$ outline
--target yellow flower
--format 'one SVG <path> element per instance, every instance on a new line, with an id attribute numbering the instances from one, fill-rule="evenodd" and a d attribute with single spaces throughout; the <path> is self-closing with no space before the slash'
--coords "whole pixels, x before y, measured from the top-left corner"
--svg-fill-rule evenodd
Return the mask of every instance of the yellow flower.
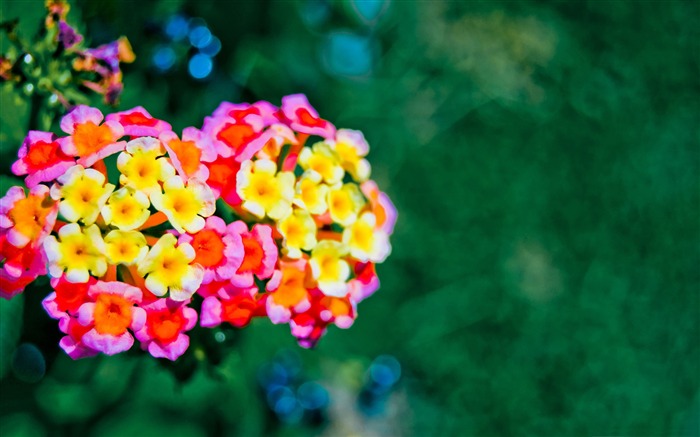
<path id="1" fill-rule="evenodd" d="M 214 215 L 216 198 L 211 189 L 207 184 L 196 178 L 190 178 L 186 185 L 179 176 L 173 176 L 163 184 L 164 193 L 158 191 L 151 194 L 151 201 L 154 207 L 165 214 L 175 229 L 181 233 L 194 233 L 200 231 L 205 225 L 205 218 Z"/>
<path id="2" fill-rule="evenodd" d="M 391 248 L 387 234 L 376 226 L 376 218 L 374 214 L 370 212 L 364 212 L 354 224 L 344 230 L 342 238 L 343 243 L 348 246 L 352 257 L 362 262 L 371 261 L 377 263 L 383 262 L 391 251 Z"/>
<path id="3" fill-rule="evenodd" d="M 106 235 L 104 239 L 106 247 L 106 255 L 110 264 L 121 264 L 130 265 L 135 264 L 145 257 L 148 251 L 148 246 L 145 238 L 139 231 L 129 231 L 113 230 Z"/>
<path id="4" fill-rule="evenodd" d="M 328 196 L 328 201 L 330 216 L 333 221 L 344 226 L 350 225 L 356 221 L 357 215 L 365 203 L 364 197 L 356 184 L 352 183 L 347 183 L 341 186 L 337 186 L 331 189 Z"/>
<path id="5" fill-rule="evenodd" d="M 294 200 L 294 204 L 306 210 L 311 214 L 320 215 L 325 213 L 328 209 L 327 198 L 329 190 L 328 186 L 322 183 L 322 178 L 320 174 L 312 170 L 308 170 L 302 174 L 296 185 L 296 191 Z"/>
<path id="6" fill-rule="evenodd" d="M 244 161 L 237 175 L 237 192 L 243 201 L 242 207 L 260 219 L 267 216 L 275 220 L 282 219 L 291 213 L 291 207 L 294 196 L 294 186 L 295 178 L 293 172 L 277 172 L 277 167 L 274 162 L 263 159 L 253 161 Z"/>
<path id="7" fill-rule="evenodd" d="M 287 256 L 294 259 L 300 258 L 302 254 L 301 250 L 309 251 L 315 247 L 317 241 L 316 236 L 317 229 L 316 224 L 311 216 L 307 211 L 300 209 L 296 209 L 288 216 L 277 224 L 278 231 L 284 236 L 284 250 Z"/>
<path id="8" fill-rule="evenodd" d="M 54 200 L 60 200 L 59 207 L 59 212 L 67 221 L 74 222 L 80 220 L 87 225 L 93 224 L 96 220 L 102 207 L 105 203 L 114 189 L 114 185 L 107 183 L 104 175 L 95 169 L 86 169 L 79 165 L 75 165 L 67 170 L 67 172 L 58 178 L 59 184 L 55 184 L 51 189 L 51 195 Z"/>
<path id="9" fill-rule="evenodd" d="M 120 182 L 123 185 L 145 193 L 150 196 L 152 193 L 160 191 L 160 183 L 171 178 L 175 173 L 174 167 L 164 158 L 158 158 L 165 155 L 165 150 L 161 143 L 158 139 L 150 137 L 141 137 L 127 143 L 126 150 L 119 155 L 117 162 L 117 167 L 121 173 Z"/>
<path id="10" fill-rule="evenodd" d="M 171 234 L 165 234 L 158 240 L 138 266 L 138 274 L 145 278 L 145 285 L 147 289 L 160 298 L 169 292 L 169 296 L 172 300 L 181 301 L 189 299 L 200 286 L 204 275 L 204 269 L 198 264 L 191 264 L 196 256 L 195 250 L 191 245 L 184 243 L 176 246 L 177 238 Z"/>
<path id="11" fill-rule="evenodd" d="M 110 224 L 124 231 L 133 230 L 144 224 L 151 214 L 148 209 L 150 204 L 148 198 L 143 192 L 137 191 L 129 187 L 123 187 L 112 194 L 107 203 L 101 210 L 103 218 L 106 224 Z"/>
<path id="12" fill-rule="evenodd" d="M 335 184 L 341 182 L 344 175 L 344 171 L 340 163 L 340 160 L 336 152 L 332 150 L 328 143 L 323 142 L 313 144 L 312 148 L 303 148 L 299 155 L 298 160 L 299 165 L 305 170 L 313 170 L 320 174 L 324 181 L 328 184 Z"/>
<path id="13" fill-rule="evenodd" d="M 76 222 L 63 226 L 58 233 L 60 242 L 53 236 L 48 236 L 44 242 L 44 247 L 49 263 L 49 272 L 52 277 L 59 278 L 65 270 L 66 280 L 75 283 L 84 283 L 88 281 L 90 273 L 95 276 L 100 277 L 106 273 L 107 265 L 105 254 L 105 245 L 98 227 L 94 224 L 82 229 Z"/>
<path id="14" fill-rule="evenodd" d="M 321 240 L 313 250 L 309 262 L 313 278 L 317 281 L 319 289 L 328 296 L 343 297 L 347 294 L 347 284 L 346 282 L 350 275 L 350 268 L 347 262 L 342 258 L 347 255 L 348 251 L 347 246 L 339 242 L 331 240 Z"/>
<path id="15" fill-rule="evenodd" d="M 362 158 L 369 152 L 369 147 L 362 132 L 349 129 L 339 129 L 336 133 L 335 141 L 331 143 L 335 151 L 339 157 L 343 168 L 347 171 L 359 182 L 364 182 L 369 178 L 371 171 L 371 166 L 367 160 Z"/>

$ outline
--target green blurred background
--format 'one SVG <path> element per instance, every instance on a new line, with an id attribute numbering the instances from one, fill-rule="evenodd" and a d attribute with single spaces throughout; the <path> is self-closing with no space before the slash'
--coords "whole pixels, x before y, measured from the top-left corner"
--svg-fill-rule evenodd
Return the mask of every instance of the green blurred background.
<path id="1" fill-rule="evenodd" d="M 370 143 L 374 178 L 400 210 L 390 258 L 378 268 L 383 287 L 359 307 L 359 318 L 350 330 L 331 329 L 315 351 L 300 350 L 286 327 L 259 320 L 235 336 L 218 367 L 198 367 L 188 381 L 180 382 L 153 358 L 137 354 L 72 361 L 57 349 L 58 329 L 39 306 L 44 291 L 0 304 L 0 436 L 195 436 L 238 435 L 407 436 L 608 435 L 647 436 L 700 435 L 700 8 L 697 2 L 647 1 L 478 2 L 400 1 L 337 2 L 318 0 L 225 2 L 197 0 L 153 1 L 74 1 L 68 22 L 79 23 L 93 46 L 126 34 L 135 50 L 136 62 L 126 66 L 120 110 L 142 104 L 155 116 L 171 121 L 176 130 L 200 123 L 223 99 L 235 102 L 265 99 L 278 104 L 282 95 L 304 92 L 321 114 L 339 127 L 361 129 Z M 327 422 L 318 426 L 279 424 L 268 410 L 255 380 L 258 369 L 281 349 L 297 348 L 308 379 L 323 383 L 332 396 Z M 357 411 L 355 400 L 370 361 L 381 353 L 395 356 L 403 366 L 402 378 L 381 415 L 367 416 Z M 198 81 L 208 64 L 187 64 L 198 50 L 165 36 L 177 30 L 177 15 L 201 19 L 222 44 L 209 73 Z M 1 110 L 2 169 L 6 173 L 26 130 L 26 108 L 4 89 Z M 46 375 L 38 383 L 23 382 L 10 362 L 18 341 L 36 343 L 47 360 Z M 19 17 L 27 35 L 43 20 L 43 1 L 7 0 L 1 2 L 2 20 Z"/>

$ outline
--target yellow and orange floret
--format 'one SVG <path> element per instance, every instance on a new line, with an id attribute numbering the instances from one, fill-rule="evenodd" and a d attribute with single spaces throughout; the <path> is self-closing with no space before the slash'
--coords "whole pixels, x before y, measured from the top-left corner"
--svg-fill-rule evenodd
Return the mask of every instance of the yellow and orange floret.
<path id="1" fill-rule="evenodd" d="M 380 286 L 374 266 L 387 258 L 397 210 L 371 179 L 367 143 L 361 132 L 336 128 L 317 114 L 303 95 L 285 96 L 279 109 L 266 101 L 249 104 L 222 103 L 200 129 L 189 127 L 178 136 L 167 122 L 154 118 L 142 106 L 105 117 L 97 109 L 79 105 L 60 122 L 65 136 L 31 131 L 12 170 L 25 178 L 32 191 L 13 186 L 0 201 L 1 297 L 12 298 L 39 275 L 49 274 L 53 290 L 44 300 L 44 307 L 65 335 L 59 344 L 73 359 L 101 353 L 114 354 L 130 348 L 136 337 L 141 347 L 155 357 L 175 360 L 189 348 L 188 332 L 198 323 L 206 328 L 225 323 L 242 328 L 255 317 L 267 317 L 274 323 L 288 323 L 301 346 L 313 347 L 331 323 L 346 329 L 355 320 L 357 304 Z M 105 158 L 113 155 L 117 171 L 108 171 Z"/>

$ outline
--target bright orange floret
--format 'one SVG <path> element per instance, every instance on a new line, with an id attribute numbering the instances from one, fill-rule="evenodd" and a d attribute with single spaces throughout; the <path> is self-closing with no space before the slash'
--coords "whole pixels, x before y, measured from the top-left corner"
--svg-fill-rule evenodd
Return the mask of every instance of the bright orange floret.
<path id="1" fill-rule="evenodd" d="M 252 271 L 258 269 L 262 263 L 264 255 L 263 249 L 261 245 L 252 235 L 248 237 L 242 237 L 245 253 L 242 265 L 237 271 L 241 273 Z"/>
<path id="2" fill-rule="evenodd" d="M 185 173 L 189 175 L 193 174 L 198 170 L 202 154 L 201 150 L 196 145 L 194 141 L 182 141 L 177 139 L 173 139 L 167 144 L 173 151 L 177 157 Z"/>
<path id="3" fill-rule="evenodd" d="M 99 151 L 108 145 L 114 143 L 115 139 L 112 131 L 108 125 L 97 125 L 90 121 L 76 125 L 73 135 L 73 140 L 79 156 L 87 156 Z"/>
<path id="4" fill-rule="evenodd" d="M 166 344 L 176 340 L 179 335 L 185 328 L 187 321 L 182 313 L 181 307 L 173 310 L 167 308 L 160 310 L 153 310 L 149 312 L 147 323 L 147 327 L 149 335 L 163 344 Z"/>
<path id="5" fill-rule="evenodd" d="M 96 298 L 94 314 L 94 322 L 96 331 L 100 334 L 104 334 L 118 336 L 124 333 L 132 322 L 132 313 L 133 303 L 118 295 L 103 293 Z"/>
<path id="6" fill-rule="evenodd" d="M 51 142 L 39 141 L 31 145 L 25 158 L 31 169 L 42 168 L 54 163 L 58 159 L 64 160 L 70 158 L 63 153 L 58 142 L 56 141 Z"/>
<path id="7" fill-rule="evenodd" d="M 26 198 L 21 199 L 17 201 L 9 212 L 8 215 L 13 222 L 15 230 L 33 241 L 41 234 L 47 217 L 53 209 L 54 201 L 48 197 L 43 197 L 31 195 Z"/>
<path id="8" fill-rule="evenodd" d="M 325 296 L 320 300 L 320 305 L 331 312 L 334 317 L 350 315 L 352 312 L 352 306 L 347 298 L 341 298 L 329 296 Z"/>
<path id="9" fill-rule="evenodd" d="M 217 139 L 225 143 L 229 146 L 234 149 L 234 156 L 238 154 L 238 149 L 245 145 L 257 135 L 252 126 L 245 124 L 237 124 L 227 123 L 221 131 L 217 135 Z"/>
<path id="10" fill-rule="evenodd" d="M 252 297 L 245 295 L 241 295 L 229 300 L 222 300 L 221 303 L 222 307 L 221 318 L 236 327 L 241 328 L 248 324 L 254 314 L 257 304 L 256 300 Z"/>
<path id="11" fill-rule="evenodd" d="M 208 229 L 203 229 L 203 230 L 195 234 L 192 241 L 190 243 L 195 250 L 196 255 L 194 262 L 199 264 L 204 267 L 213 267 L 219 265 L 224 256 L 224 250 L 225 246 L 220 236 L 215 231 Z"/>
<path id="12" fill-rule="evenodd" d="M 282 269 L 282 278 L 278 288 L 274 291 L 273 298 L 275 303 L 284 307 L 289 308 L 295 306 L 307 296 L 307 291 L 304 285 L 305 281 L 305 272 L 293 267 L 287 267 Z"/>

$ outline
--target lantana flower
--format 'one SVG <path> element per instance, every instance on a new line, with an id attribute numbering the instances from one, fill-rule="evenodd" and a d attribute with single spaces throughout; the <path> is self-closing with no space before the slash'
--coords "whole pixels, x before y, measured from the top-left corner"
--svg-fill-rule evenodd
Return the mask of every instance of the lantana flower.
<path id="1" fill-rule="evenodd" d="M 143 192 L 135 190 L 130 187 L 125 187 L 113 192 L 106 203 L 101 209 L 102 218 L 104 219 L 105 224 L 115 226 L 124 231 L 133 230 L 138 228 L 146 222 L 150 216 L 149 208 L 150 204 L 148 197 Z"/>
<path id="2" fill-rule="evenodd" d="M 166 234 L 159 238 L 155 245 L 151 248 L 147 255 L 138 265 L 138 274 L 145 279 L 145 286 L 150 292 L 159 297 L 164 297 L 168 292 L 171 299 L 177 301 L 184 301 L 190 299 L 202 282 L 204 275 L 204 269 L 198 264 L 193 263 L 196 256 L 195 251 L 191 245 L 186 243 L 177 245 L 177 238 L 171 234 Z"/>
<path id="3" fill-rule="evenodd" d="M 352 257 L 362 262 L 372 261 L 373 262 L 383 262 L 385 258 L 389 255 L 391 248 L 387 234 L 382 230 L 377 228 L 375 215 L 370 212 L 365 212 L 359 217 L 357 221 L 343 231 L 343 242 L 349 249 Z"/>
<path id="4" fill-rule="evenodd" d="M 14 295 L 22 291 L 23 287 L 41 275 L 46 274 L 46 257 L 42 245 L 44 240 L 40 243 L 32 244 L 28 244 L 20 248 L 13 245 L 7 240 L 7 232 L 0 232 L 0 271 L 3 276 L 4 285 L 3 290 Z"/>
<path id="5" fill-rule="evenodd" d="M 318 282 L 318 288 L 325 294 L 329 296 L 344 297 L 347 293 L 347 284 L 346 282 L 350 275 L 350 268 L 347 262 L 344 258 L 348 253 L 348 249 L 346 245 L 336 241 L 330 240 L 322 240 L 316 246 L 312 252 L 309 263 L 313 277 Z"/>
<path id="6" fill-rule="evenodd" d="M 317 230 L 316 223 L 308 212 L 302 209 L 296 209 L 284 219 L 278 222 L 277 228 L 284 238 L 283 242 L 285 255 L 290 258 L 296 259 L 300 258 L 302 254 L 302 250 L 309 251 L 313 249 L 317 242 L 316 234 Z"/>
<path id="7" fill-rule="evenodd" d="M 143 234 L 137 231 L 132 231 L 112 230 L 104 237 L 104 241 L 106 249 L 105 253 L 110 264 L 115 265 L 119 264 L 130 265 L 137 264 L 145 257 L 149 250 L 146 239 Z"/>
<path id="8" fill-rule="evenodd" d="M 237 175 L 237 193 L 243 201 L 242 207 L 260 219 L 267 216 L 275 220 L 282 219 L 291 213 L 291 207 L 294 196 L 294 187 L 295 179 L 292 172 L 277 172 L 277 167 L 274 162 L 267 160 L 259 160 L 255 161 L 244 161 Z"/>
<path id="9" fill-rule="evenodd" d="M 51 317 L 55 319 L 68 318 L 77 316 L 78 311 L 82 304 L 92 300 L 88 295 L 88 289 L 98 281 L 94 278 L 90 278 L 86 283 L 71 283 L 63 276 L 51 279 L 51 286 L 54 290 L 42 301 L 42 305 L 49 315 Z"/>
<path id="10" fill-rule="evenodd" d="M 98 171 L 90 168 L 86 169 L 79 165 L 75 165 L 67 170 L 65 174 L 58 178 L 58 184 L 54 184 L 51 189 L 51 197 L 59 202 L 59 213 L 67 220 L 71 222 L 81 221 L 87 225 L 94 224 L 101 210 L 116 186 L 106 183 L 105 175 Z"/>
<path id="11" fill-rule="evenodd" d="M 162 132 L 171 130 L 171 125 L 165 121 L 154 118 L 146 109 L 141 106 L 136 107 L 128 110 L 106 115 L 106 121 L 113 121 L 118 123 L 123 127 L 124 135 L 135 137 L 147 136 L 156 137 Z"/>
<path id="12" fill-rule="evenodd" d="M 344 169 L 352 175 L 354 179 L 360 182 L 364 182 L 369 178 L 371 171 L 371 167 L 368 161 L 364 158 L 369 151 L 369 146 L 363 135 L 360 131 L 348 129 L 339 129 L 336 133 L 334 141 L 330 142 L 332 148 L 337 154 Z"/>
<path id="13" fill-rule="evenodd" d="M 239 268 L 231 279 L 232 284 L 241 288 L 247 288 L 253 286 L 254 282 L 254 275 L 259 279 L 266 279 L 272 276 L 276 264 L 278 259 L 278 249 L 272 237 L 272 228 L 268 225 L 255 224 L 249 232 L 248 227 L 243 221 L 237 221 L 229 225 L 229 229 L 234 233 L 240 235 L 243 244 L 244 252 L 244 258 Z"/>
<path id="14" fill-rule="evenodd" d="M 107 265 L 105 253 L 106 249 L 105 244 L 99 229 L 95 224 L 82 228 L 76 223 L 71 223 L 62 227 L 58 233 L 60 241 L 53 236 L 48 236 L 44 241 L 43 245 L 49 264 L 49 272 L 53 278 L 58 278 L 65 272 L 65 276 L 68 281 L 74 283 L 83 283 L 88 281 L 91 274 L 97 277 L 104 275 L 107 269 Z"/>
<path id="15" fill-rule="evenodd" d="M 140 330 L 146 321 L 146 312 L 137 305 L 141 302 L 142 294 L 138 288 L 121 282 L 107 282 L 99 281 L 88 288 L 88 295 L 95 301 L 85 303 L 78 309 L 78 320 L 82 326 L 93 326 L 90 330 L 82 336 L 82 341 L 87 347 L 105 354 L 111 355 L 125 351 L 132 347 L 134 339 L 129 330 L 136 331 Z"/>
<path id="16" fill-rule="evenodd" d="M 175 229 L 181 233 L 187 232 L 192 233 L 197 232 L 205 226 L 205 218 L 211 216 L 215 211 L 216 207 L 215 203 L 216 199 L 211 189 L 201 180 L 194 178 L 189 179 L 186 185 L 180 177 L 174 176 L 165 181 L 163 185 L 164 192 L 156 191 L 151 194 L 151 201 L 154 207 L 165 214 Z"/>
<path id="17" fill-rule="evenodd" d="M 328 209 L 328 202 L 327 204 L 328 194 L 330 189 L 328 185 L 322 183 L 322 176 L 314 170 L 306 170 L 296 183 L 295 192 L 294 204 L 306 210 L 311 214 L 320 215 L 326 213 Z"/>
<path id="18" fill-rule="evenodd" d="M 192 234 L 185 233 L 180 236 L 178 242 L 180 244 L 188 243 L 194 248 L 195 254 L 194 262 L 203 267 L 204 271 L 203 283 L 226 280 L 233 277 L 243 261 L 245 253 L 240 233 L 234 232 L 220 217 L 212 216 L 206 219 L 204 228 L 197 232 Z"/>
<path id="19" fill-rule="evenodd" d="M 192 178 L 197 178 L 203 181 L 207 180 L 209 176 L 209 170 L 204 162 L 210 162 L 215 160 L 217 155 L 215 150 L 210 144 L 203 132 L 194 128 L 190 127 L 183 130 L 182 139 L 178 138 L 177 134 L 171 131 L 165 131 L 160 134 L 159 138 L 167 151 L 171 161 L 180 176 L 185 180 Z"/>
<path id="20" fill-rule="evenodd" d="M 394 227 L 397 220 L 397 211 L 390 199 L 388 195 L 380 191 L 377 185 L 374 181 L 368 180 L 360 185 L 361 191 L 369 200 L 371 211 L 375 214 L 376 220 L 376 226 L 389 236 L 393 233 Z"/>
<path id="21" fill-rule="evenodd" d="M 98 109 L 79 104 L 70 112 L 62 118 L 60 125 L 62 130 L 70 136 L 60 139 L 61 148 L 65 154 L 78 157 L 78 164 L 89 167 L 99 160 L 123 150 L 126 145 L 126 141 L 118 141 L 124 134 L 124 129 L 118 122 L 111 120 L 102 124 L 104 116 Z"/>
<path id="22" fill-rule="evenodd" d="M 206 297 L 202 303 L 200 324 L 204 327 L 214 327 L 226 322 L 237 328 L 241 328 L 247 325 L 254 316 L 261 316 L 266 315 L 264 306 L 262 306 L 258 297 L 257 287 L 238 288 L 229 284 L 221 289 L 218 294 Z"/>
<path id="23" fill-rule="evenodd" d="M 365 201 L 360 190 L 356 184 L 351 183 L 347 183 L 341 186 L 333 187 L 329 192 L 328 198 L 329 212 L 331 219 L 335 222 L 344 226 L 350 225 L 356 221 L 358 214 L 364 205 Z"/>
<path id="24" fill-rule="evenodd" d="M 60 143 L 54 134 L 49 132 L 35 131 L 29 131 L 29 132 L 18 152 L 19 159 L 13 163 L 11 168 L 13 173 L 18 176 L 26 175 L 25 182 L 30 189 L 42 182 L 49 182 L 54 180 L 64 173 L 67 169 L 75 165 L 75 159 L 65 154 L 61 148 Z"/>
<path id="25" fill-rule="evenodd" d="M 345 172 L 341 164 L 340 158 L 328 143 L 322 142 L 313 145 L 313 148 L 305 148 L 300 152 L 298 161 L 303 170 L 313 170 L 318 173 L 327 184 L 331 185 L 336 184 L 342 181 Z"/>
<path id="26" fill-rule="evenodd" d="M 174 361 L 184 353 L 189 346 L 189 338 L 184 332 L 191 330 L 196 324 L 198 315 L 194 309 L 186 306 L 190 301 L 176 301 L 169 299 L 159 299 L 151 303 L 141 306 L 146 313 L 146 322 L 140 329 L 135 331 L 135 336 L 141 343 L 142 349 L 146 350 L 155 358 L 165 358 Z"/>
<path id="27" fill-rule="evenodd" d="M 8 242 L 19 249 L 32 242 L 40 244 L 51 231 L 55 223 L 58 212 L 58 204 L 49 197 L 49 188 L 44 185 L 38 185 L 31 189 L 27 196 L 22 188 L 15 186 L 10 188 L 5 196 L 0 199 L 0 230 L 4 231 Z"/>
<path id="28" fill-rule="evenodd" d="M 242 162 L 251 158 L 262 148 L 270 137 L 270 134 L 263 133 L 264 125 L 263 119 L 259 116 L 254 114 L 250 114 L 240 119 L 234 119 L 226 116 L 218 117 L 210 117 L 205 120 L 203 129 L 209 136 L 218 155 L 225 157 L 233 157 L 237 162 Z"/>
<path id="29" fill-rule="evenodd" d="M 125 151 L 118 156 L 117 165 L 120 172 L 120 183 L 150 196 L 153 193 L 161 191 L 160 183 L 171 178 L 175 175 L 175 169 L 166 159 L 162 158 L 166 152 L 160 141 L 156 138 L 150 137 L 142 137 L 128 142 Z"/>
<path id="30" fill-rule="evenodd" d="M 294 262 L 289 262 L 282 264 L 280 270 L 275 271 L 273 276 L 266 286 L 266 290 L 270 293 L 266 301 L 267 314 L 273 324 L 286 323 L 291 319 L 292 312 L 303 312 L 310 308 L 311 304 L 309 298 L 306 286 L 306 269 L 307 261 L 303 258 Z"/>
<path id="31" fill-rule="evenodd" d="M 301 94 L 296 94 L 283 97 L 282 100 L 281 110 L 284 116 L 289 122 L 292 129 L 299 132 L 310 135 L 317 135 L 326 138 L 332 138 L 335 133 L 335 127 L 329 122 L 319 117 L 318 113 L 309 103 L 305 95 Z"/>

